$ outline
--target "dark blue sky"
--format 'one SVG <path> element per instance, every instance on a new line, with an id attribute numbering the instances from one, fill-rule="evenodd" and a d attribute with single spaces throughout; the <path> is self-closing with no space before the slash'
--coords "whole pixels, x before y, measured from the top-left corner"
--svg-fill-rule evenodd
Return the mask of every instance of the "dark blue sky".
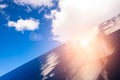
<path id="1" fill-rule="evenodd" d="M 44 15 L 46 14 L 50 14 L 50 11 L 54 9 L 58 9 L 57 4 L 57 2 L 53 1 L 53 4 L 55 5 L 49 6 L 49 4 L 44 5 L 44 2 L 39 5 L 35 4 L 31 5 L 24 3 L 20 3 L 20 1 L 21 1 L 25 2 L 23 0 L 19 0 L 16 3 L 17 0 L 0 0 L 0 76 L 1 76 L 6 73 L 27 62 L 36 57 L 37 57 L 42 54 L 59 45 L 61 43 L 57 43 L 59 42 L 53 40 L 52 37 L 53 36 L 51 30 L 52 29 L 51 24 L 51 19 L 47 19 Z M 35 28 L 36 26 L 29 26 L 29 20 L 32 21 L 30 24 L 31 25 L 36 21 L 40 22 L 39 23 L 39 25 L 37 25 L 38 28 Z M 20 19 L 23 23 L 22 26 L 19 26 L 19 21 Z M 8 24 L 9 22 L 13 22 L 15 24 Z M 26 20 L 27 26 L 25 23 Z M 22 29 L 20 28 L 17 27 L 22 27 Z M 32 29 L 29 27 L 33 27 Z M 36 7 L 33 6 L 36 5 Z"/>

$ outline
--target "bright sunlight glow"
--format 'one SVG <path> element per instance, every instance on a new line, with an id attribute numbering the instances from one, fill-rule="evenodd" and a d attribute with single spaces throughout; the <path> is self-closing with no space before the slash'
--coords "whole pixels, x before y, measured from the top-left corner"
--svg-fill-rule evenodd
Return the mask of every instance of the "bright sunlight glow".
<path id="1" fill-rule="evenodd" d="M 103 7 L 108 7 L 105 5 L 107 2 L 107 0 L 79 0 L 80 5 L 79 8 L 83 10 L 92 10 L 95 9 L 93 10 L 99 9 Z"/>
<path id="2" fill-rule="evenodd" d="M 102 10 L 106 9 L 105 10 L 111 7 L 111 5 L 113 1 L 114 0 L 70 0 L 72 1 L 67 0 L 66 1 L 65 6 L 67 3 L 68 7 L 70 5 L 76 5 L 79 9 L 80 10 L 84 12 L 85 10 L 85 12 L 88 11 L 86 12 L 91 11 L 96 11 L 97 13 L 97 11 L 102 9 Z M 69 1 L 69 2 L 68 3 L 68 1 Z"/>
<path id="3" fill-rule="evenodd" d="M 98 34 L 99 30 L 98 32 L 98 27 L 97 26 L 91 29 L 84 35 L 82 36 L 84 37 L 80 38 L 79 42 L 80 40 L 80 45 L 83 47 L 87 47 L 88 44 L 89 46 L 89 42 L 94 38 L 96 38 L 94 37 Z"/>

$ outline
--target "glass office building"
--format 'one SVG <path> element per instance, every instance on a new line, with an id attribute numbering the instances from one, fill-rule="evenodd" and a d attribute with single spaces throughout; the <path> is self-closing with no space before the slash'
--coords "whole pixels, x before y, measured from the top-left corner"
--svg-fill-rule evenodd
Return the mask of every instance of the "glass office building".
<path id="1" fill-rule="evenodd" d="M 82 43 L 82 40 L 79 40 L 74 43 L 69 41 L 58 47 L 38 57 L 8 73 L 0 77 L 0 80 L 120 80 L 119 77 L 120 76 L 119 65 L 120 65 L 118 61 L 119 57 L 120 49 L 119 43 L 120 45 L 120 29 L 120 15 L 114 17 L 107 21 L 99 25 L 100 26 L 96 28 L 89 32 L 92 34 L 92 37 L 89 38 L 90 35 L 88 31 L 88 36 L 85 36 Z M 87 40 L 89 41 L 85 42 L 83 42 Z M 94 36 L 93 35 L 95 33 L 96 33 Z"/>

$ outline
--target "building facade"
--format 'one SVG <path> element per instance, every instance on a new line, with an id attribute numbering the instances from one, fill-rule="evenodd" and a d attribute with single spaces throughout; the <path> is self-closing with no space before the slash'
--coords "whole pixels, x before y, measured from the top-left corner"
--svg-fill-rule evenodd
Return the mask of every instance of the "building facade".
<path id="1" fill-rule="evenodd" d="M 89 40 L 89 42 L 80 43 L 83 41 L 81 41 L 80 40 L 74 43 L 69 41 L 58 47 L 38 57 L 8 73 L 0 77 L 0 80 L 119 80 L 120 72 L 118 68 L 119 66 L 119 56 L 118 56 L 120 48 L 119 43 L 120 45 L 120 36 L 119 38 L 120 32 L 120 17 L 119 15 L 116 17 L 114 17 L 109 20 L 104 22 L 105 23 L 100 24 L 98 28 L 96 29 L 98 30 L 96 34 L 92 39 L 88 38 L 87 36 L 84 37 L 87 37 L 84 41 Z M 116 64 L 112 64 L 111 62 L 116 63 Z M 90 33 L 93 34 L 95 33 Z"/>

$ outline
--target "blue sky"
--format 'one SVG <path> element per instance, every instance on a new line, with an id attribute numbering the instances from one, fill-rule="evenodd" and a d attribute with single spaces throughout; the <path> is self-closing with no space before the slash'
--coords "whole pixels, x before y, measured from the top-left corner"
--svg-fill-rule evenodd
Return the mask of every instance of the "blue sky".
<path id="1" fill-rule="evenodd" d="M 50 14 L 50 11 L 54 9 L 58 9 L 56 0 L 54 1 L 52 6 L 49 6 L 50 2 L 48 0 L 48 4 L 44 5 L 44 2 L 39 5 L 35 3 L 27 4 L 20 4 L 20 1 L 16 2 L 13 0 L 0 0 L 0 76 L 6 73 L 23 64 L 38 56 L 42 54 L 59 45 L 60 43 L 52 39 L 52 35 L 53 37 L 51 30 L 52 29 L 51 24 L 51 19 L 48 19 L 43 16 L 46 14 Z M 34 6 L 35 4 L 35 8 Z M 29 24 L 31 25 L 28 25 Z"/>
<path id="2" fill-rule="evenodd" d="M 119 14 L 120 12 L 120 0 L 0 0 L 0 76 L 8 72 L 25 63 L 54 48 L 64 42 L 69 40 L 73 41 L 80 40 L 83 35 L 91 29 L 92 29 L 100 24 L 100 23 L 105 21 Z"/>

